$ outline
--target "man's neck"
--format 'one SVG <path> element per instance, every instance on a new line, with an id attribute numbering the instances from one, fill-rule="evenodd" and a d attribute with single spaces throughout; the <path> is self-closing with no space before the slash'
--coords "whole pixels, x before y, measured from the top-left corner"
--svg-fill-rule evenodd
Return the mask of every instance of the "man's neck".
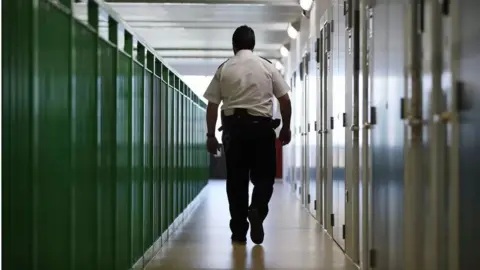
<path id="1" fill-rule="evenodd" d="M 244 49 L 238 51 L 234 54 L 236 55 L 240 55 L 244 54 L 242 55 L 248 54 L 252 54 L 253 52 L 252 50 Z"/>

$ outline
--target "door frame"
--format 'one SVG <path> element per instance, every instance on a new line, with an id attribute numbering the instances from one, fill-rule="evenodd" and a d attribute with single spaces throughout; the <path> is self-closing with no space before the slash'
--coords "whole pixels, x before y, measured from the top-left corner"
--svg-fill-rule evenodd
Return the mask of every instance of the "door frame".
<path id="1" fill-rule="evenodd" d="M 317 192 L 316 196 L 317 204 L 317 218 L 320 224 L 325 227 L 324 206 L 324 191 L 325 189 L 324 184 L 325 184 L 323 176 L 324 167 L 323 167 L 325 156 L 324 158 L 323 132 L 324 122 L 323 117 L 324 87 L 324 72 L 323 33 L 323 27 L 321 27 L 319 31 L 319 36 L 317 39 L 316 47 L 317 66 L 316 70 L 317 78 L 317 110 L 317 124 L 315 130 L 317 138 L 316 153 L 317 151 L 317 171 L 316 175 L 317 181 Z"/>
<path id="2" fill-rule="evenodd" d="M 460 246 L 459 242 L 460 234 L 459 214 L 460 210 L 460 178 L 459 169 L 460 155 L 459 148 L 460 144 L 459 137 L 460 137 L 459 114 L 460 108 L 458 107 L 459 93 L 459 84 L 455 83 L 459 80 L 460 66 L 459 60 L 461 56 L 456 44 L 452 42 L 449 51 L 450 57 L 449 61 L 452 75 L 451 79 L 452 85 L 450 89 L 452 97 L 451 103 L 447 105 L 451 113 L 450 123 L 451 127 L 451 142 L 449 154 L 449 191 L 448 195 L 449 199 L 449 210 L 448 225 L 449 229 L 448 242 L 448 270 L 455 270 L 460 268 L 460 260 L 459 255 Z M 460 0 L 450 0 L 450 27 L 449 31 L 450 41 L 455 40 L 460 40 L 461 31 L 460 30 Z"/>
<path id="3" fill-rule="evenodd" d="M 324 63 L 325 67 L 324 72 L 324 101 L 323 108 L 324 112 L 323 116 L 324 124 L 323 128 L 324 140 L 322 144 L 324 148 L 324 180 L 325 196 L 324 217 L 325 223 L 324 227 L 331 236 L 333 236 L 333 228 L 332 224 L 333 210 L 333 181 L 332 177 L 333 157 L 330 153 L 333 153 L 333 142 L 331 120 L 333 118 L 332 105 L 332 91 L 327 91 L 332 88 L 333 71 L 332 60 L 332 18 L 331 20 L 332 7 L 330 7 L 325 14 L 325 22 L 323 26 L 324 32 Z"/>
<path id="4" fill-rule="evenodd" d="M 347 53 L 345 58 L 350 60 L 345 63 L 351 66 L 346 66 L 346 71 L 349 70 L 352 74 L 346 74 L 352 78 L 346 80 L 346 88 L 350 88 L 349 98 L 346 97 L 345 111 L 347 118 L 345 129 L 346 162 L 345 187 L 346 191 L 345 206 L 345 213 L 346 217 L 345 221 L 346 231 L 345 247 L 346 253 L 355 263 L 359 263 L 359 236 L 360 232 L 359 221 L 359 211 L 361 202 L 359 198 L 359 180 L 360 176 L 359 163 L 360 156 L 359 147 L 359 118 L 360 72 L 360 26 L 360 0 L 348 0 L 349 7 L 345 9 L 347 18 L 346 22 L 349 24 L 346 28 L 346 47 L 348 47 Z M 348 87 L 347 83 L 351 84 Z"/>
<path id="5" fill-rule="evenodd" d="M 302 183 L 303 187 L 302 192 L 302 203 L 308 210 L 309 206 L 310 183 L 309 162 L 309 136 L 310 128 L 308 120 L 309 118 L 308 104 L 309 82 L 309 67 L 308 63 L 309 59 L 307 45 L 304 47 L 302 57 L 303 80 L 302 103 L 303 115 L 302 117 L 304 129 L 302 143 L 302 154 L 303 160 L 302 164 L 303 168 Z"/>
<path id="6" fill-rule="evenodd" d="M 372 87 L 372 76 L 370 66 L 372 56 L 372 49 L 373 42 L 371 34 L 373 26 L 373 15 L 374 17 L 373 6 L 370 0 L 361 0 L 360 4 L 361 44 L 362 42 L 361 50 L 362 90 L 362 123 L 361 128 L 362 144 L 361 148 L 362 170 L 361 176 L 362 182 L 362 226 L 361 239 L 362 247 L 360 265 L 362 270 L 371 270 L 371 262 L 370 260 L 372 253 L 373 238 L 371 234 L 373 226 L 372 210 L 372 173 L 371 132 L 372 124 L 370 121 L 370 96 Z"/>

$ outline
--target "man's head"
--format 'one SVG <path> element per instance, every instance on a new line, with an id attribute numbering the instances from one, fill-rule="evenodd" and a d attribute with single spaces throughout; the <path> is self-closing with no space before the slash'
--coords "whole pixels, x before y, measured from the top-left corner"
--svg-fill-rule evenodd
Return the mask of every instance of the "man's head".
<path id="1" fill-rule="evenodd" d="M 233 48 L 235 55 L 238 51 L 243 50 L 253 50 L 255 46 L 255 34 L 252 28 L 248 27 L 247 25 L 243 25 L 243 26 L 238 27 L 235 31 L 232 37 L 232 42 Z"/>

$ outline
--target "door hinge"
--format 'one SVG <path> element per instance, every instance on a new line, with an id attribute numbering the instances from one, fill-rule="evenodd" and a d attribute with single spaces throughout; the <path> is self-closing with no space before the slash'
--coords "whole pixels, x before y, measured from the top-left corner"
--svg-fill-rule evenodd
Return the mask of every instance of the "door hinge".
<path id="1" fill-rule="evenodd" d="M 320 51 L 321 47 L 320 49 L 321 38 L 317 38 L 315 46 L 316 60 L 317 63 L 320 63 L 320 53 L 321 53 Z M 321 32 L 320 36 L 322 37 L 322 31 L 324 30 L 319 31 Z"/>
<path id="2" fill-rule="evenodd" d="M 346 237 L 346 230 L 345 223 L 342 227 L 342 239 L 345 239 Z"/>
<path id="3" fill-rule="evenodd" d="M 304 78 L 304 64 L 303 59 L 302 61 L 299 65 L 299 76 L 301 77 L 299 77 L 302 82 Z"/>
<path id="4" fill-rule="evenodd" d="M 314 200 L 314 210 L 317 210 L 317 200 Z"/>
<path id="5" fill-rule="evenodd" d="M 405 119 L 405 98 L 401 98 L 400 101 L 400 119 Z"/>
<path id="6" fill-rule="evenodd" d="M 345 28 L 347 29 L 351 29 L 352 27 L 352 9 L 353 11 L 352 5 L 352 1 L 350 0 L 346 0 L 348 1 L 344 1 L 344 8 L 345 24 Z"/>
<path id="7" fill-rule="evenodd" d="M 472 109 L 473 105 L 472 98 L 472 93 L 465 87 L 465 83 L 461 81 L 457 81 L 456 83 L 457 97 L 457 110 L 460 111 L 466 111 Z"/>
<path id="8" fill-rule="evenodd" d="M 376 107 L 372 106 L 370 109 L 370 121 L 371 125 L 375 125 L 377 124 L 377 120 Z"/>
<path id="9" fill-rule="evenodd" d="M 334 225 L 335 219 L 334 220 L 334 215 L 332 212 L 331 217 L 331 221 L 330 219 L 331 223 L 331 226 L 334 227 L 335 223 Z"/>
<path id="10" fill-rule="evenodd" d="M 314 128 L 315 130 L 313 131 L 318 131 L 318 123 L 316 120 L 314 123 Z"/>
<path id="11" fill-rule="evenodd" d="M 448 16 L 450 11 L 450 0 L 443 0 L 441 4 L 442 4 L 442 14 L 446 16 Z"/>
<path id="12" fill-rule="evenodd" d="M 307 126 L 307 132 L 310 132 L 310 123 L 308 123 Z"/>
<path id="13" fill-rule="evenodd" d="M 420 34 L 424 32 L 425 22 L 425 0 L 421 0 L 419 1 L 418 2 L 417 12 L 418 26 L 418 33 Z"/>
<path id="14" fill-rule="evenodd" d="M 334 128 L 334 117 L 330 117 L 330 127 L 332 131 Z"/>
<path id="15" fill-rule="evenodd" d="M 310 194 L 308 194 L 307 198 L 307 202 L 309 205 L 311 201 L 311 197 Z"/>
<path id="16" fill-rule="evenodd" d="M 330 28 L 331 32 L 334 32 L 334 20 L 331 20 L 331 23 Z"/>
<path id="17" fill-rule="evenodd" d="M 330 40 L 331 32 L 331 22 L 325 22 L 324 27 L 325 31 L 324 32 L 323 39 L 324 37 L 324 50 L 326 50 L 322 53 L 326 53 L 330 52 L 331 48 L 331 38 Z"/>
<path id="18" fill-rule="evenodd" d="M 297 184 L 295 182 L 294 186 L 294 189 L 297 190 Z"/>
<path id="19" fill-rule="evenodd" d="M 371 268 L 375 268 L 376 266 L 376 251 L 374 249 L 370 249 L 369 254 L 370 269 Z"/>
<path id="20" fill-rule="evenodd" d="M 347 123 L 346 124 L 347 120 L 346 113 L 344 112 L 342 116 L 343 120 L 342 118 L 343 122 L 343 127 L 346 127 Z"/>
<path id="21" fill-rule="evenodd" d="M 307 53 L 304 57 L 305 70 L 305 74 L 308 76 L 310 67 L 309 63 L 310 59 L 310 53 Z"/>

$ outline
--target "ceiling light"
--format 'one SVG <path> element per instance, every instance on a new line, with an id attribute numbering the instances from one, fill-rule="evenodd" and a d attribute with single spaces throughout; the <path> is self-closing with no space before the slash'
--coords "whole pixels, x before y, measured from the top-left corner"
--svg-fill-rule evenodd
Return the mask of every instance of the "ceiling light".
<path id="1" fill-rule="evenodd" d="M 276 66 L 277 70 L 282 70 L 283 68 L 283 66 L 281 62 L 277 60 L 275 63 L 275 68 Z"/>
<path id="2" fill-rule="evenodd" d="M 298 31 L 291 25 L 293 24 L 289 24 L 288 27 L 287 31 L 288 35 L 291 39 L 296 39 L 297 35 L 298 37 Z"/>
<path id="3" fill-rule="evenodd" d="M 300 5 L 303 10 L 308 11 L 311 9 L 313 2 L 313 0 L 300 0 Z"/>
<path id="4" fill-rule="evenodd" d="M 283 57 L 287 57 L 289 54 L 289 50 L 284 46 L 283 45 L 280 49 L 280 52 Z"/>

